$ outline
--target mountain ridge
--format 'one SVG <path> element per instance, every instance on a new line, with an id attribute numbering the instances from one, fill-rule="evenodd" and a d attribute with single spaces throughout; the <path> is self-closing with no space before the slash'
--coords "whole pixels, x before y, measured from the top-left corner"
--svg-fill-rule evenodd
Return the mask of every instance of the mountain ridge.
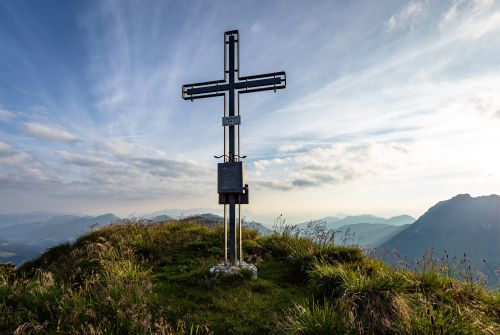
<path id="1" fill-rule="evenodd" d="M 432 248 L 438 258 L 446 254 L 450 258 L 466 258 L 485 273 L 491 272 L 484 263 L 483 259 L 494 266 L 500 265 L 500 196 L 495 195 L 472 197 L 468 194 L 459 194 L 447 200 L 440 201 L 430 208 L 412 225 L 382 244 L 381 248 L 391 252 L 395 250 L 405 257 L 410 260 L 416 260 L 424 256 L 426 250 Z"/>

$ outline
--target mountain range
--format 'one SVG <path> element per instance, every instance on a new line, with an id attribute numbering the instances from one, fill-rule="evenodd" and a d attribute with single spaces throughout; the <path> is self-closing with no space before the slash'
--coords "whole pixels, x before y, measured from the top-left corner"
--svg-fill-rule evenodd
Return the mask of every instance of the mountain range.
<path id="1" fill-rule="evenodd" d="M 102 227 L 114 223 L 119 223 L 122 219 L 112 214 L 108 214 L 97 216 L 85 216 L 39 212 L 33 212 L 25 214 L 18 214 L 0 215 L 0 263 L 7 262 L 12 262 L 18 265 L 37 256 L 46 249 L 61 243 L 71 241 L 95 227 Z M 193 220 L 200 220 L 210 224 L 215 224 L 223 222 L 223 216 L 208 213 L 187 216 L 183 214 L 177 218 L 188 217 Z M 168 215 L 155 213 L 159 215 L 151 215 L 141 218 L 145 223 L 157 223 L 172 220 L 177 220 Z M 252 222 L 244 222 L 244 228 L 254 229 L 264 235 L 268 234 L 272 231 L 260 223 Z M 195 214 L 196 210 L 186 211 Z"/>
<path id="2" fill-rule="evenodd" d="M 43 245 L 50 246 L 73 239 L 79 235 L 83 234 L 90 230 L 93 226 L 103 226 L 121 219 L 111 214 L 100 215 L 95 217 L 87 216 L 81 217 L 73 215 L 67 215 L 55 216 L 45 221 L 39 222 L 21 223 L 0 228 L 0 236 L 4 239 L 9 241 L 31 245 Z"/>
<path id="3" fill-rule="evenodd" d="M 90 216 L 66 215 L 55 215 L 52 213 L 29 213 L 25 214 L 0 215 L 0 262 L 11 262 L 18 264 L 35 257 L 49 247 L 65 242 L 70 241 L 87 232 L 94 226 L 104 226 L 120 220 L 119 218 L 111 214 L 107 214 L 94 217 Z"/>
<path id="4" fill-rule="evenodd" d="M 387 219 L 372 215 L 363 215 L 347 216 L 342 218 L 330 216 L 317 220 L 313 220 L 306 222 L 297 225 L 297 228 L 304 232 L 316 226 L 320 226 L 329 231 L 335 231 L 335 240 L 337 243 L 346 242 L 353 244 L 358 244 L 364 247 L 378 247 L 386 241 L 405 229 L 416 221 L 413 217 L 406 215 L 395 216 Z"/>
<path id="5" fill-rule="evenodd" d="M 496 195 L 473 197 L 467 194 L 461 194 L 433 206 L 417 220 L 407 215 L 396 216 L 387 219 L 371 215 L 361 215 L 341 217 L 331 216 L 298 224 L 297 228 L 305 231 L 315 225 L 321 225 L 327 230 L 334 230 L 336 243 L 346 242 L 385 251 L 385 260 L 395 264 L 396 260 L 389 257 L 396 250 L 400 256 L 412 262 L 422 257 L 427 249 L 432 248 L 437 256 L 446 254 L 451 258 L 463 258 L 464 253 L 471 264 L 478 267 L 491 278 L 495 278 L 494 271 L 500 264 L 500 197 Z M 0 215 L 0 262 L 12 261 L 18 264 L 35 256 L 48 247 L 64 242 L 72 240 L 96 226 L 102 226 L 122 220 L 111 213 L 95 217 L 78 215 L 54 215 L 54 213 L 34 212 L 25 214 Z M 223 217 L 210 213 L 199 213 L 189 218 L 212 224 L 222 223 Z M 171 216 L 160 211 L 144 218 L 145 222 L 152 223 L 173 220 Z M 254 222 L 244 222 L 244 226 L 255 230 L 264 235 L 271 233 L 271 229 L 260 223 Z"/>

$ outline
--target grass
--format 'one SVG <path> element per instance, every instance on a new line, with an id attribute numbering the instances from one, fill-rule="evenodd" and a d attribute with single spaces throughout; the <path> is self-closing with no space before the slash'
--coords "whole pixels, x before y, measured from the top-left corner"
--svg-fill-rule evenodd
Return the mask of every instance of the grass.
<path id="1" fill-rule="evenodd" d="M 74 243 L 58 245 L 17 270 L 7 266 L 0 267 L 0 334 L 289 334 L 500 334 L 500 295 L 472 282 L 460 282 L 432 269 L 415 272 L 394 269 L 379 261 L 365 256 L 359 248 L 334 245 L 330 237 L 311 239 L 285 229 L 266 237 L 259 236 L 253 231 L 244 231 L 244 260 L 257 264 L 259 273 L 256 281 L 244 275 L 225 278 L 209 276 L 209 268 L 220 261 L 223 232 L 221 227 L 187 221 L 144 224 L 134 222 L 111 226 L 93 231 L 77 239 Z"/>

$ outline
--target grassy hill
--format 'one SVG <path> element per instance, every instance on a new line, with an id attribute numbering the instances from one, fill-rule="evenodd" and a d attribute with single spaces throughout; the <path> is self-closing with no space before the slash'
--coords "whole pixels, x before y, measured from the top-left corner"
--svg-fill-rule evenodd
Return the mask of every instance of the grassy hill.
<path id="1" fill-rule="evenodd" d="M 314 242 L 296 236 L 286 229 L 265 237 L 258 236 L 255 231 L 244 231 L 244 250 L 247 260 L 259 266 L 259 279 L 250 281 L 246 273 L 232 277 L 212 277 L 207 270 L 220 260 L 223 230 L 219 227 L 189 220 L 151 224 L 128 223 L 97 229 L 69 244 L 63 244 L 49 250 L 34 261 L 26 263 L 16 271 L 7 266 L 0 267 L 0 334 L 35 334 L 362 334 L 500 334 L 500 295 L 470 282 L 458 282 L 444 274 L 450 272 L 427 268 L 419 272 L 397 271 L 379 261 L 365 256 L 359 248 L 333 245 L 326 240 Z"/>

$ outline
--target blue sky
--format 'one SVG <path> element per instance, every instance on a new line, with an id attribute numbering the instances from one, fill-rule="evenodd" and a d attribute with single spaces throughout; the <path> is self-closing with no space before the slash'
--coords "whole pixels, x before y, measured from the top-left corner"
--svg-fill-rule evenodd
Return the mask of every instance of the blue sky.
<path id="1" fill-rule="evenodd" d="M 247 207 L 253 214 L 283 214 L 293 222 L 338 213 L 370 213 L 387 216 L 405 213 L 418 216 L 434 203 L 462 192 L 477 195 L 500 193 L 500 94 L 500 6 L 498 1 L 483 0 L 469 1 L 202 1 L 0 1 L 0 212 L 47 210 L 92 213 L 140 214 L 166 208 L 217 207 L 215 156 L 222 153 L 222 98 L 188 102 L 181 99 L 180 88 L 183 83 L 223 79 L 223 31 L 239 29 L 241 38 L 241 75 L 250 75 L 283 70 L 287 72 L 287 90 L 244 95 L 241 102 L 242 124 L 242 153 L 246 155 L 247 180 L 251 188 L 251 204 Z"/>

